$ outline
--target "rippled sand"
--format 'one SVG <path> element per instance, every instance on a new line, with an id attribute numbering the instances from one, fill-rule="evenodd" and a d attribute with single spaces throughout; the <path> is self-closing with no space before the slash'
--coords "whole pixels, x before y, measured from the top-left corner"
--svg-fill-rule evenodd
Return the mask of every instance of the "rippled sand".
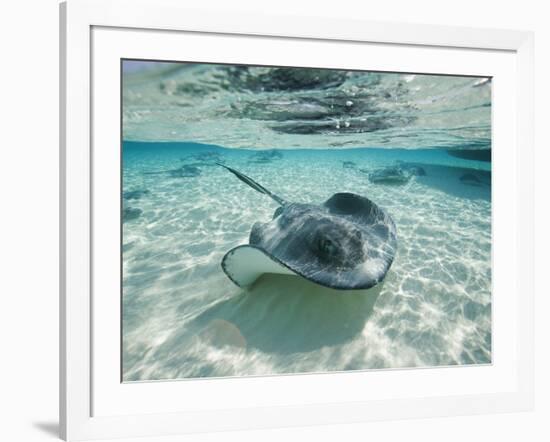
<path id="1" fill-rule="evenodd" d="M 125 143 L 124 151 L 124 191 L 148 190 L 125 201 L 126 208 L 142 210 L 137 217 L 123 223 L 123 379 L 127 381 L 213 376 L 230 376 L 487 363 L 491 363 L 491 205 L 490 164 L 454 158 L 443 151 L 411 151 L 370 149 L 287 151 L 265 161 L 250 151 L 190 145 Z M 191 156 L 206 150 L 214 150 L 218 158 L 255 179 L 267 188 L 291 201 L 321 203 L 337 192 L 353 192 L 368 197 L 388 211 L 397 225 L 399 246 L 396 258 L 382 286 L 368 292 L 339 292 L 321 288 L 296 277 L 266 275 L 248 292 L 235 287 L 220 269 L 222 256 L 235 245 L 247 243 L 252 223 L 269 220 L 276 206 L 272 200 L 258 193 L 212 162 L 214 157 L 199 159 Z M 364 172 L 400 161 L 420 163 L 428 175 L 415 177 L 408 184 L 391 186 L 370 183 Z M 184 164 L 200 170 L 194 177 L 175 173 Z M 468 173 L 478 176 L 478 181 L 459 180 Z M 356 163 L 350 167 L 343 167 L 343 160 Z"/>

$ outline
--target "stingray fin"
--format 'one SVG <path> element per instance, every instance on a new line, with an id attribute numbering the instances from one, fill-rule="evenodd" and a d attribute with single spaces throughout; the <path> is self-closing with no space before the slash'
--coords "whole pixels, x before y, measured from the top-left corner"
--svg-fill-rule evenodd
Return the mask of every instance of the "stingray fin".
<path id="1" fill-rule="evenodd" d="M 258 183 L 249 177 L 234 169 L 225 165 L 220 163 L 215 163 L 223 167 L 235 175 L 239 179 L 257 191 L 264 194 L 269 196 L 275 201 L 279 204 L 282 205 L 286 204 L 286 201 L 280 197 L 274 194 Z"/>

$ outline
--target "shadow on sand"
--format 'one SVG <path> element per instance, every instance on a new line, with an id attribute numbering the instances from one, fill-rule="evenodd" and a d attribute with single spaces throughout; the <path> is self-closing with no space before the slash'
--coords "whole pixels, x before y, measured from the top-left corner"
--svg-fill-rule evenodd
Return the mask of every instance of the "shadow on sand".
<path id="1" fill-rule="evenodd" d="M 210 341 L 214 345 L 231 345 L 242 348 L 256 348 L 264 352 L 284 354 L 310 351 L 326 346 L 340 345 L 349 341 L 362 331 L 373 310 L 374 305 L 380 293 L 382 284 L 368 290 L 341 291 L 323 287 L 296 276 L 265 274 L 248 290 L 244 290 L 236 296 L 215 305 L 195 319 L 195 325 L 200 329 L 199 336 Z"/>

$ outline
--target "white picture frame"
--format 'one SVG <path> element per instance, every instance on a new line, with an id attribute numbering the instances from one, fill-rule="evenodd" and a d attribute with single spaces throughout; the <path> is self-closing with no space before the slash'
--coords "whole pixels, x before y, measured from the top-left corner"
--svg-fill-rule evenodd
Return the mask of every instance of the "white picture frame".
<path id="1" fill-rule="evenodd" d="M 530 410 L 533 405 L 533 300 L 534 296 L 533 177 L 533 35 L 528 32 L 492 30 L 297 17 L 238 15 L 222 11 L 199 11 L 186 8 L 177 0 L 70 0 L 60 5 L 61 29 L 61 86 L 60 269 L 60 435 L 67 440 L 167 435 L 183 433 L 356 422 L 360 421 Z M 233 57 L 240 58 L 238 47 L 247 39 L 291 42 L 299 57 L 300 45 L 323 44 L 388 49 L 402 47 L 410 54 L 433 51 L 443 57 L 448 51 L 476 53 L 506 59 L 495 71 L 514 94 L 495 101 L 495 108 L 512 107 L 494 128 L 496 138 L 502 126 L 513 127 L 510 139 L 501 145 L 501 165 L 511 173 L 502 177 L 513 220 L 496 240 L 512 233 L 514 240 L 501 246 L 499 255 L 514 256 L 508 263 L 509 286 L 495 285 L 502 307 L 493 309 L 496 343 L 510 342 L 511 346 L 502 345 L 504 355 L 488 367 L 470 367 L 403 370 L 389 376 L 396 385 L 417 385 L 401 396 L 391 394 L 368 397 L 354 385 L 368 385 L 368 378 L 388 382 L 386 374 L 374 371 L 361 373 L 259 377 L 240 380 L 232 379 L 136 384 L 130 388 L 113 380 L 106 336 L 119 318 L 99 297 L 94 297 L 94 253 L 102 253 L 93 241 L 94 210 L 103 210 L 92 202 L 100 184 L 93 179 L 98 169 L 103 169 L 101 155 L 94 157 L 93 144 L 104 135 L 93 131 L 106 126 L 100 120 L 94 121 L 94 107 L 104 106 L 105 100 L 92 89 L 98 84 L 100 60 L 93 66 L 94 51 L 109 52 L 104 42 L 113 39 L 110 57 L 117 57 L 130 44 L 123 38 L 115 45 L 113 31 L 125 31 L 137 36 L 155 33 L 157 40 L 182 34 L 232 40 Z M 456 381 L 456 390 L 431 395 L 428 384 L 443 385 Z M 211 398 L 221 391 L 230 399 L 215 408 L 198 397 Z M 298 395 L 292 400 L 275 395 L 282 387 L 308 393 L 308 397 Z M 150 48 L 140 48 L 161 59 L 159 43 L 151 37 Z M 385 65 L 397 70 L 407 62 L 404 57 Z M 96 321 L 107 322 L 106 333 L 97 332 Z M 466 66 L 459 73 L 478 72 L 480 67 Z M 113 105 L 113 125 L 118 125 L 118 106 Z M 181 391 L 195 400 L 180 404 Z M 347 56 L 343 56 L 334 66 L 343 66 Z M 164 407 L 154 407 L 159 398 L 163 399 Z M 104 30 L 103 36 L 95 38 L 94 31 Z M 263 399 L 251 393 L 264 390 Z M 470 390 L 462 388 L 460 382 L 468 383 Z M 449 59 L 449 70 L 456 69 Z"/>

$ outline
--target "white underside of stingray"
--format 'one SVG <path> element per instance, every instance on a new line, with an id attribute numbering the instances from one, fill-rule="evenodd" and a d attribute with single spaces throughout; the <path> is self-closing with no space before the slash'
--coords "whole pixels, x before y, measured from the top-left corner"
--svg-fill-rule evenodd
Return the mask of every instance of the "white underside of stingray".
<path id="1" fill-rule="evenodd" d="M 222 262 L 222 266 L 225 272 L 234 283 L 241 287 L 247 287 L 251 285 L 263 274 L 276 274 L 295 275 L 296 273 L 289 268 L 265 254 L 261 249 L 248 245 L 244 245 L 233 249 L 226 254 Z"/>

